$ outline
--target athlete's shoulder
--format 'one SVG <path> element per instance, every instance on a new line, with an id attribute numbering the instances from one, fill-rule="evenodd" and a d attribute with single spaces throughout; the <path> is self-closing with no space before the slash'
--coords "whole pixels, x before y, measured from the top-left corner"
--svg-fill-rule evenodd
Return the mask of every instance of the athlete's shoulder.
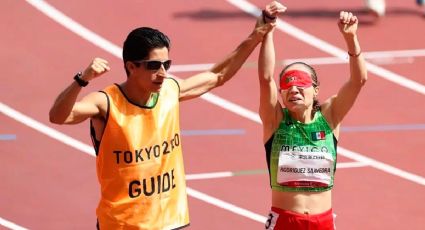
<path id="1" fill-rule="evenodd" d="M 179 90 L 180 92 L 180 85 L 178 80 L 170 76 L 169 76 L 163 80 L 170 84 L 176 86 Z"/>

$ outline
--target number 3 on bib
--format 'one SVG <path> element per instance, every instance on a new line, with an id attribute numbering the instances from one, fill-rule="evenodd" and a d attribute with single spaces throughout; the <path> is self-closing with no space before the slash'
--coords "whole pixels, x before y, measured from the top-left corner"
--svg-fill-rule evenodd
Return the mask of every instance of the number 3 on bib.
<path id="1" fill-rule="evenodd" d="M 265 229 L 269 230 L 273 230 L 276 224 L 279 214 L 272 211 L 271 210 L 268 216 L 268 218 L 265 224 Z"/>

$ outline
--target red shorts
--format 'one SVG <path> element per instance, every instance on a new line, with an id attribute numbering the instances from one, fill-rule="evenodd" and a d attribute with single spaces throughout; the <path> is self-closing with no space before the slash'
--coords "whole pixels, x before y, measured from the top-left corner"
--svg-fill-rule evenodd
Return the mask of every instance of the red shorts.
<path id="1" fill-rule="evenodd" d="M 335 230 L 334 219 L 335 218 L 332 209 L 320 214 L 316 214 L 312 215 L 308 214 L 302 214 L 273 207 L 272 207 L 265 225 L 265 229 L 272 230 Z"/>

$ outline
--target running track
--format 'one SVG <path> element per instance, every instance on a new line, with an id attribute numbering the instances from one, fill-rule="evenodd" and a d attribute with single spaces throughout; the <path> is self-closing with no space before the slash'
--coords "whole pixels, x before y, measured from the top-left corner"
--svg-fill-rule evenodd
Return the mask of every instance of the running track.
<path id="1" fill-rule="evenodd" d="M 125 78 L 119 53 L 122 41 L 130 30 L 138 26 L 156 27 L 168 34 L 172 40 L 171 57 L 174 63 L 171 73 L 182 78 L 204 69 L 234 49 L 238 43 L 251 32 L 259 8 L 269 1 L 216 0 L 208 1 L 181 0 L 169 1 L 126 1 L 120 4 L 116 1 L 44 1 L 2 0 L 1 5 L 2 36 L 0 57 L 3 71 L 0 87 L 0 228 L 25 229 L 93 229 L 95 225 L 95 209 L 98 199 L 98 188 L 88 130 L 88 122 L 77 126 L 59 126 L 48 123 L 48 111 L 56 95 L 71 82 L 72 76 L 87 65 L 93 57 L 99 56 L 109 60 L 112 70 L 103 78 L 91 83 L 83 93 L 98 90 L 112 82 L 122 82 Z M 361 19 L 360 36 L 362 48 L 368 58 L 369 80 L 355 106 L 345 120 L 341 136 L 338 161 L 339 165 L 334 192 L 334 208 L 337 215 L 337 228 L 345 230 L 372 229 L 423 229 L 425 208 L 425 176 L 423 146 L 425 130 L 425 48 L 422 41 L 425 35 L 424 17 L 412 1 L 398 0 L 387 0 L 388 15 L 378 23 L 372 25 L 367 15 L 361 10 L 362 1 L 309 1 L 308 5 L 301 1 L 287 0 L 288 12 L 280 22 L 275 36 L 278 61 L 287 62 L 297 59 L 305 59 L 316 67 L 321 83 L 320 99 L 326 98 L 336 91 L 348 76 L 344 44 L 336 27 L 336 19 L 340 9 L 353 10 Z M 256 112 L 258 105 L 258 87 L 256 72 L 257 49 L 231 82 L 197 100 L 181 103 L 184 148 L 192 229 L 261 229 L 270 205 L 270 193 L 264 153 L 261 141 L 261 128 Z"/>

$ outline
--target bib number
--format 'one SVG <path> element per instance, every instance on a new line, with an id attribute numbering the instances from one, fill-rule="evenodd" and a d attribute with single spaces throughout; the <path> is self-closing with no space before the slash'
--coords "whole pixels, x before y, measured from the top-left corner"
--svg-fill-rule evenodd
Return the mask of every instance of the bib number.
<path id="1" fill-rule="evenodd" d="M 277 220 L 279 216 L 279 214 L 275 212 L 271 211 L 270 212 L 268 216 L 268 218 L 265 224 L 265 229 L 268 230 L 273 230 L 275 228 Z"/>
<path id="2" fill-rule="evenodd" d="M 326 187 L 330 185 L 334 170 L 334 160 L 331 154 L 326 152 L 311 152 L 289 151 L 281 151 L 279 154 L 277 181 L 280 185 L 292 187 Z"/>

